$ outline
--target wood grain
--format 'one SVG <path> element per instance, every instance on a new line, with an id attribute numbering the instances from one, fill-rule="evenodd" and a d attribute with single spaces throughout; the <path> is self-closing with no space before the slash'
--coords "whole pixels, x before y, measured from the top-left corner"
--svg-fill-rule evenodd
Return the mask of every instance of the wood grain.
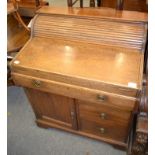
<path id="1" fill-rule="evenodd" d="M 25 44 L 28 40 L 29 40 L 30 36 L 29 32 L 21 25 L 20 24 L 15 18 L 12 14 L 11 14 L 7 16 L 7 52 L 12 52 L 19 51 Z"/>
<path id="2" fill-rule="evenodd" d="M 39 79 L 29 76 L 21 75 L 16 73 L 12 73 L 12 75 L 14 82 L 16 85 L 26 87 L 35 89 L 40 90 L 51 93 L 55 93 L 61 95 L 79 99 L 91 102 L 93 102 L 101 104 L 105 104 L 110 106 L 114 106 L 115 108 L 122 109 L 126 111 L 133 111 L 137 105 L 138 102 L 136 98 L 128 97 L 120 95 L 115 94 L 113 93 L 109 93 L 92 89 L 85 88 L 77 86 L 65 84 L 66 83 L 61 83 L 53 81 Z M 38 88 L 35 84 L 34 86 L 34 81 L 36 80 L 41 82 L 41 84 Z M 103 100 L 104 101 L 98 99 L 98 95 L 103 95 L 107 99 Z"/>
<path id="3" fill-rule="evenodd" d="M 138 92 L 138 89 L 141 89 L 143 64 L 143 54 L 136 51 L 125 48 L 119 48 L 112 46 L 108 46 L 92 44 L 86 44 L 82 42 L 77 42 L 60 39 L 53 38 L 49 39 L 45 38 L 34 37 L 23 49 L 17 56 L 14 60 L 12 64 L 12 71 L 16 71 L 25 74 L 33 75 L 37 77 L 57 81 L 64 82 L 70 84 L 70 83 L 74 84 L 102 90 L 106 88 L 107 85 L 113 87 L 113 89 L 120 87 L 120 92 L 123 88 L 122 93 L 131 94 L 130 96 L 136 96 Z M 130 87 L 129 83 L 135 83 L 136 87 L 134 88 Z M 18 60 L 21 63 L 17 66 L 14 61 Z"/>
<path id="4" fill-rule="evenodd" d="M 145 23 L 141 22 L 137 23 L 138 22 L 130 21 L 133 23 L 128 23 L 124 21 L 120 21 L 120 19 L 115 19 L 115 21 L 112 21 L 104 16 L 102 18 L 98 18 L 98 20 L 93 20 L 95 19 L 90 16 L 98 12 L 99 8 L 98 10 L 89 10 L 89 16 L 75 16 L 75 14 L 66 14 L 65 16 L 60 13 L 59 14 L 54 11 L 52 16 L 48 16 L 44 14 L 37 16 L 37 17 L 34 24 L 33 31 L 33 36 L 50 38 L 54 36 L 60 37 L 67 38 L 71 40 L 77 40 L 86 41 L 91 43 L 104 44 L 109 44 L 107 45 L 115 44 L 115 46 L 117 46 L 133 48 L 137 49 L 141 51 L 143 48 L 144 40 L 146 32 L 147 27 Z M 83 30 L 81 34 L 81 29 Z"/>
<path id="5" fill-rule="evenodd" d="M 37 118 L 41 118 L 52 122 L 69 128 L 73 128 L 76 129 L 77 127 L 77 126 L 74 122 L 71 116 L 71 112 L 74 112 L 74 104 L 73 99 L 58 95 L 52 94 L 47 93 L 33 89 L 27 89 L 29 88 L 25 89 L 27 95 L 30 101 L 35 112 Z"/>
<path id="6" fill-rule="evenodd" d="M 123 10 L 138 11 L 142 12 L 146 12 L 148 11 L 147 0 L 123 0 Z M 100 0 L 101 2 L 101 6 L 104 7 L 116 8 L 117 2 L 117 0 Z"/>
<path id="7" fill-rule="evenodd" d="M 20 14 L 23 16 L 29 17 L 33 17 L 36 13 L 35 13 L 37 9 L 38 9 L 45 5 L 49 5 L 49 3 L 47 1 L 43 0 L 19 0 L 17 1 Z"/>
<path id="8" fill-rule="evenodd" d="M 129 11 L 125 10 L 121 11 L 109 8 L 101 8 L 103 7 L 97 8 L 74 8 L 58 7 L 54 7 L 50 6 L 50 7 L 45 6 L 38 10 L 37 9 L 37 13 L 40 14 L 45 14 L 62 15 L 68 15 L 72 16 L 77 17 L 79 16 L 96 18 L 97 20 L 102 18 L 103 19 L 108 19 L 117 20 L 125 22 L 125 21 L 135 22 L 143 22 L 147 23 L 148 16 L 147 13 L 134 11 Z"/>
<path id="9" fill-rule="evenodd" d="M 110 122 L 102 123 L 103 124 L 96 123 L 92 121 L 89 121 L 85 119 L 80 119 L 80 125 L 79 129 L 83 132 L 88 133 L 102 137 L 108 138 L 110 139 L 114 139 L 121 142 L 126 142 L 127 138 L 127 133 L 126 131 L 128 130 L 128 126 L 123 126 L 119 125 L 119 126 L 114 123 Z M 101 133 L 101 129 L 104 129 L 104 133 Z"/>
<path id="10" fill-rule="evenodd" d="M 111 144 L 115 146 L 118 146 L 125 150 L 127 149 L 127 143 L 113 139 L 112 139 L 105 137 L 101 136 L 103 137 L 100 136 L 85 132 L 78 130 L 80 131 L 76 131 L 62 126 L 52 123 L 51 122 L 40 119 L 39 119 L 37 120 L 36 121 L 38 126 L 45 128 L 51 128 L 49 127 L 53 128 L 52 127 L 62 130 L 70 132 L 76 134 L 84 136 L 98 140 Z"/>
<path id="11" fill-rule="evenodd" d="M 63 130 L 101 140 L 114 145 L 127 148 L 129 141 L 129 135 L 132 128 L 134 114 L 138 109 L 139 100 L 142 88 L 142 83 L 144 55 L 143 51 L 145 46 L 147 30 L 147 14 L 143 13 L 124 11 L 118 11 L 109 9 L 71 8 L 56 8 L 44 7 L 38 11 L 38 15 L 34 18 L 33 22 L 31 38 L 28 42 L 12 62 L 11 65 L 13 79 L 16 85 L 24 87 L 28 97 L 36 115 L 36 121 L 39 126 L 47 128 L 55 127 Z"/>
<path id="12" fill-rule="evenodd" d="M 107 122 L 112 121 L 114 123 L 123 124 L 127 124 L 130 120 L 130 118 L 132 114 L 131 112 L 127 112 L 111 106 L 107 106 L 106 104 L 102 104 L 92 103 L 80 100 L 76 100 L 76 102 L 78 105 L 79 117 L 84 119 L 84 118 L 91 121 L 91 120 L 96 122 L 99 123 Z M 102 114 L 106 115 L 103 117 L 100 115 Z"/>

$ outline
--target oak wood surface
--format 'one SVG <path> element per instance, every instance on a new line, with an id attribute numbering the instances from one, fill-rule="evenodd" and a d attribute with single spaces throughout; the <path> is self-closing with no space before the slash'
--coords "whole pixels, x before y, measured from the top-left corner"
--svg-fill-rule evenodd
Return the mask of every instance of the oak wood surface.
<path id="1" fill-rule="evenodd" d="M 30 31 L 26 24 L 30 21 L 27 20 L 25 23 L 21 17 L 18 11 L 18 9 L 16 5 L 17 4 L 15 0 L 7 2 L 7 52 L 18 52 L 24 45 L 28 40 L 30 37 L 29 31 Z"/>
<path id="2" fill-rule="evenodd" d="M 7 5 L 7 15 L 12 13 L 18 10 L 14 7 L 13 3 L 8 2 Z"/>
<path id="3" fill-rule="evenodd" d="M 13 61 L 12 66 L 12 70 L 18 69 L 19 71 L 23 69 L 25 70 L 25 73 L 31 71 L 35 74 L 40 74 L 44 73 L 45 75 L 41 78 L 51 77 L 50 80 L 52 80 L 52 75 L 57 75 L 65 77 L 64 81 L 68 83 L 67 80 L 75 78 L 82 80 L 95 81 L 99 82 L 103 84 L 109 83 L 115 85 L 120 85 L 127 88 L 130 87 L 129 83 L 135 83 L 136 87 L 134 89 L 141 89 L 141 74 L 142 66 L 141 64 L 143 60 L 143 54 L 136 52 L 131 52 L 127 49 L 118 49 L 113 47 L 105 46 L 101 46 L 90 44 L 86 46 L 85 43 L 77 42 L 65 41 L 56 39 L 38 38 L 33 38 L 17 56 L 15 60 Z M 18 60 L 20 63 L 18 64 L 13 63 Z M 96 52 L 94 52 L 94 48 Z"/>
<path id="4" fill-rule="evenodd" d="M 120 125 L 115 124 L 114 122 L 112 123 L 113 122 L 104 123 L 100 124 L 102 123 L 96 123 L 92 121 L 89 121 L 85 119 L 80 119 L 80 124 L 79 129 L 83 132 L 88 133 L 99 136 L 100 137 L 108 138 L 110 139 L 114 139 L 118 141 L 126 143 L 127 136 L 128 126 Z M 104 129 L 104 133 L 101 132 L 101 129 Z"/>
<path id="5" fill-rule="evenodd" d="M 51 93 L 55 93 L 61 95 L 79 99 L 91 102 L 93 102 L 101 104 L 105 104 L 108 106 L 113 106 L 113 107 L 127 111 L 132 111 L 135 109 L 137 109 L 138 101 L 136 97 L 130 97 L 119 95 L 112 93 L 108 93 L 103 91 L 99 91 L 94 89 L 90 89 L 83 87 L 71 85 L 59 82 L 55 82 L 55 81 L 39 79 L 35 77 L 27 76 L 21 74 L 13 73 L 12 72 L 12 76 L 14 81 L 16 85 L 26 87 L 35 89 Z M 98 99 L 98 95 L 105 96 L 105 100 L 102 100 Z M 36 86 L 35 83 L 38 81 L 40 84 L 40 86 Z"/>
<path id="6" fill-rule="evenodd" d="M 102 19 L 94 20 L 94 18 L 85 17 L 81 16 L 82 17 L 76 17 L 76 18 L 72 16 L 56 15 L 49 16 L 45 15 L 40 15 L 35 18 L 32 32 L 32 36 L 35 37 L 44 37 L 48 38 L 55 37 L 59 37 L 64 39 L 80 41 L 85 41 L 88 43 L 104 44 L 109 45 L 113 45 L 121 47 L 138 49 L 139 51 L 143 51 L 144 46 L 146 38 L 146 34 L 147 26 L 145 23 L 134 23 L 120 22 L 119 20 L 113 21 L 105 19 Z M 81 34 L 81 30 L 82 28 L 83 32 Z"/>
<path id="7" fill-rule="evenodd" d="M 35 14 L 36 10 L 40 8 L 45 5 L 48 5 L 48 2 L 43 0 L 19 0 L 17 1 L 20 14 L 23 16 L 29 17 L 33 17 Z"/>
<path id="8" fill-rule="evenodd" d="M 38 126 L 45 128 L 51 128 L 53 127 L 58 129 L 63 130 L 76 134 L 84 136 L 98 140 L 108 143 L 121 148 L 121 149 L 126 150 L 128 145 L 127 143 L 113 139 L 108 138 L 106 137 L 95 135 L 91 133 L 84 132 L 79 130 L 72 130 L 72 129 L 61 126 L 54 123 L 51 123 L 51 122 L 40 119 L 37 119 L 36 122 Z"/>
<path id="9" fill-rule="evenodd" d="M 111 142 L 113 144 L 115 144 L 115 140 L 119 141 L 118 142 L 118 145 L 125 147 L 125 146 L 127 142 L 127 137 L 128 125 L 129 121 L 121 122 L 122 121 L 117 122 L 111 121 L 111 117 L 109 121 L 107 121 L 97 122 L 95 117 L 90 121 L 87 117 L 83 118 L 79 117 L 78 125 L 77 122 L 76 112 L 73 110 L 77 109 L 79 114 L 80 112 L 81 114 L 81 109 L 74 107 L 75 105 L 73 99 L 58 95 L 49 93 L 47 93 L 33 89 L 26 88 L 25 90 L 28 97 L 35 113 L 36 115 L 37 123 L 43 122 L 44 125 L 47 121 L 49 125 L 46 127 L 54 126 L 59 127 L 59 125 L 61 129 L 71 130 L 73 129 L 76 131 L 77 129 L 77 133 L 88 136 L 88 137 L 92 137 L 91 134 L 93 134 L 95 138 L 99 137 L 100 140 L 107 140 Z M 104 127 L 106 133 L 102 133 L 101 134 L 100 129 Z M 85 103 L 78 103 L 85 107 Z M 71 115 L 71 112 L 75 113 L 73 114 L 75 115 Z M 80 106 L 78 105 L 77 105 L 77 101 L 75 106 Z M 93 103 L 91 106 L 95 106 Z M 85 109 L 86 111 L 88 110 L 89 112 L 89 109 Z M 103 107 L 104 110 L 104 106 L 100 106 Z M 117 109 L 116 112 L 117 114 Z M 109 115 L 109 110 L 108 113 Z"/>
<path id="10" fill-rule="evenodd" d="M 42 7 L 38 12 L 38 16 L 34 19 L 32 31 L 32 37 L 36 36 L 37 37 L 44 37 L 48 38 L 55 37 L 66 38 L 70 40 L 83 41 L 90 43 L 102 44 L 119 46 L 120 47 L 133 48 L 143 52 L 145 51 L 146 40 L 147 36 L 147 13 L 134 12 L 128 11 L 116 11 L 115 9 L 103 8 L 94 9 L 86 8 L 68 8 Z M 82 34 L 81 32 L 82 29 Z"/>
<path id="11" fill-rule="evenodd" d="M 148 10 L 147 0 L 123 0 L 123 4 L 122 9 L 124 10 L 139 11 L 143 12 L 147 12 Z M 101 6 L 104 7 L 116 8 L 117 2 L 117 0 L 101 0 Z"/>
<path id="12" fill-rule="evenodd" d="M 19 0 L 17 1 L 19 8 L 25 7 L 26 8 L 31 8 L 36 9 L 34 8 L 40 7 L 47 4 L 49 2 L 42 0 Z"/>
<path id="13" fill-rule="evenodd" d="M 42 118 L 53 122 L 69 128 L 76 128 L 77 125 L 75 124 L 74 123 L 72 119 L 75 119 L 71 117 L 71 112 L 75 113 L 74 112 L 74 104 L 73 99 L 66 97 L 54 94 L 51 94 L 40 91 L 33 89 L 27 89 L 29 88 L 25 89 L 27 95 L 30 101 L 35 112 L 37 118 Z"/>
<path id="14" fill-rule="evenodd" d="M 77 117 L 79 129 L 86 132 L 101 136 L 102 137 L 106 137 L 114 139 L 116 139 L 119 141 L 126 142 L 128 136 L 127 136 L 129 132 L 129 128 L 131 120 L 131 114 L 129 111 L 128 113 L 122 110 L 118 110 L 117 108 L 109 107 L 106 106 L 106 103 L 105 105 L 101 105 L 93 103 L 91 103 L 79 100 L 76 100 L 77 106 Z M 104 130 L 103 132 L 101 131 Z M 103 115 L 104 113 L 104 117 Z"/>
<path id="15" fill-rule="evenodd" d="M 50 127 L 54 127 L 107 142 L 119 146 L 127 147 L 129 133 L 132 127 L 133 117 L 134 112 L 137 112 L 140 94 L 142 87 L 143 59 L 144 55 L 143 51 L 145 44 L 145 39 L 147 27 L 147 14 L 141 13 L 131 13 L 127 11 L 119 12 L 112 10 L 89 9 L 53 8 L 45 7 L 38 11 L 39 15 L 33 20 L 32 33 L 30 40 L 11 63 L 12 75 L 15 84 L 26 88 L 26 91 L 35 113 L 36 113 L 36 121 L 38 125 L 46 128 Z M 100 34 L 96 23 L 100 23 L 100 28 L 103 28 L 103 34 Z M 105 36 L 106 40 L 102 40 Z M 118 44 L 114 44 L 115 40 Z M 75 26 L 75 29 L 71 29 Z"/>
<path id="16" fill-rule="evenodd" d="M 55 94 L 47 93 L 33 89 L 26 88 L 25 90 L 28 97 L 35 113 L 36 115 L 36 122 L 40 124 L 41 123 L 45 124 L 44 123 L 48 122 L 47 128 L 48 127 L 53 126 L 73 132 L 76 131 L 76 133 L 88 136 L 94 138 L 110 142 L 108 143 L 116 144 L 115 140 L 117 140 L 117 144 L 124 147 L 126 146 L 127 140 L 128 122 L 130 121 L 120 122 L 106 121 L 101 122 L 97 123 L 95 117 L 93 118 L 94 122 L 90 121 L 87 117 L 83 118 L 78 118 L 79 120 L 79 124 L 77 124 L 77 122 L 76 111 L 73 110 L 77 109 L 79 114 L 80 112 L 81 114 L 81 109 L 74 107 L 75 105 L 73 99 L 62 96 L 57 95 Z M 101 128 L 104 127 L 106 131 L 105 130 L 105 134 L 101 133 L 100 132 L 100 128 Z M 74 112 L 74 115 L 70 115 L 71 113 L 69 112 Z M 82 103 L 82 106 L 85 106 L 85 103 Z M 77 103 L 76 101 L 76 105 L 76 106 L 80 106 Z M 89 109 L 85 109 L 88 110 L 89 112 Z M 103 107 L 105 106 L 100 106 Z M 116 112 L 117 114 L 117 109 Z"/>
<path id="17" fill-rule="evenodd" d="M 128 123 L 132 114 L 131 112 L 127 112 L 113 107 L 111 106 L 107 106 L 106 104 L 102 104 L 92 103 L 80 100 L 77 100 L 76 103 L 78 103 L 79 117 L 82 118 L 83 118 L 101 123 L 111 121 L 114 123 L 118 123 L 119 124 L 124 123 L 124 124 Z M 101 115 L 104 114 L 104 116 Z"/>
<path id="18" fill-rule="evenodd" d="M 142 12 L 132 11 L 122 10 L 124 11 L 117 10 L 110 8 L 103 7 L 97 8 L 75 8 L 57 7 L 51 7 L 45 6 L 35 12 L 37 13 L 44 14 L 49 14 L 66 15 L 81 16 L 94 17 L 98 19 L 99 18 L 114 19 L 112 20 L 119 19 L 121 21 L 128 21 L 147 22 L 148 17 L 147 13 Z"/>
<path id="19" fill-rule="evenodd" d="M 7 16 L 7 50 L 8 52 L 12 52 L 19 51 L 25 44 L 28 40 L 29 40 L 30 36 L 29 32 L 21 25 L 20 24 L 15 18 L 15 17 L 11 14 Z"/>

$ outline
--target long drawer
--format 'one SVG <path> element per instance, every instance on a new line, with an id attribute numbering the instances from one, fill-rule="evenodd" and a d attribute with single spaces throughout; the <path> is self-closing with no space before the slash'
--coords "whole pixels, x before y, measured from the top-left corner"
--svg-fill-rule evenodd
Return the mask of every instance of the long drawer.
<path id="1" fill-rule="evenodd" d="M 131 119 L 132 115 L 132 113 L 127 111 L 119 110 L 121 109 L 111 107 L 101 104 L 88 102 L 80 100 L 76 100 L 77 105 L 77 109 L 78 117 L 81 119 L 86 119 L 90 121 L 92 121 L 92 120 L 97 123 L 101 123 L 113 122 L 115 124 L 127 126 Z"/>
<path id="2" fill-rule="evenodd" d="M 20 74 L 16 73 L 12 73 L 12 76 L 15 83 L 17 85 L 30 88 L 34 88 L 35 89 L 53 93 L 69 97 L 83 100 L 87 101 L 101 104 L 106 105 L 111 107 L 115 107 L 126 111 L 133 111 L 133 110 L 137 104 L 136 105 L 137 101 L 136 98 L 130 97 L 109 93 L 103 91 L 99 91 L 94 89 L 90 89 L 85 87 L 82 87 L 75 85 L 68 84 L 60 82 L 43 79 L 25 75 Z"/>
<path id="3" fill-rule="evenodd" d="M 127 137 L 128 133 L 128 128 L 127 126 L 114 124 L 114 122 L 110 122 L 103 124 L 97 123 L 93 121 L 89 121 L 84 119 L 80 119 L 79 124 L 79 129 L 83 132 L 98 136 L 99 137 L 104 139 L 104 138 L 113 140 L 123 142 L 125 143 L 127 141 L 128 135 Z"/>

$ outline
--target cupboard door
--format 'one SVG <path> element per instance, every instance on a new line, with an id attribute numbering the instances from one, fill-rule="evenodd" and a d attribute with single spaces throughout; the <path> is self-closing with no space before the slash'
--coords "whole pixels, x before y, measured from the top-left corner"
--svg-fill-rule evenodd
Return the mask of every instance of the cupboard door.
<path id="1" fill-rule="evenodd" d="M 33 89 L 27 88 L 25 88 L 25 91 L 33 108 L 34 111 L 37 118 L 52 124 L 56 124 L 57 125 L 69 128 L 77 129 L 77 125 L 75 109 L 75 104 L 73 99 L 67 97 L 49 93 L 44 92 Z"/>

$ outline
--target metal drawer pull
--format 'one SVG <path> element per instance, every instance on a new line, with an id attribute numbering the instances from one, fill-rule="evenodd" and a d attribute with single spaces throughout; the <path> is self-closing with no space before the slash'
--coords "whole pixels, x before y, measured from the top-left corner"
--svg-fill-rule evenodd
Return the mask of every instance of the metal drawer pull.
<path id="1" fill-rule="evenodd" d="M 101 119 L 105 119 L 106 115 L 105 113 L 101 113 L 100 115 Z"/>
<path id="2" fill-rule="evenodd" d="M 41 85 L 41 81 L 37 80 L 33 80 L 33 86 L 38 87 L 42 86 Z"/>
<path id="3" fill-rule="evenodd" d="M 101 135 L 102 134 L 106 133 L 105 132 L 105 129 L 104 128 L 100 128 Z"/>
<path id="4" fill-rule="evenodd" d="M 97 99 L 101 101 L 105 101 L 105 96 L 103 95 L 99 95 L 101 94 L 97 95 Z"/>
<path id="5" fill-rule="evenodd" d="M 71 118 L 74 119 L 75 115 L 75 114 L 72 110 L 71 112 Z"/>

